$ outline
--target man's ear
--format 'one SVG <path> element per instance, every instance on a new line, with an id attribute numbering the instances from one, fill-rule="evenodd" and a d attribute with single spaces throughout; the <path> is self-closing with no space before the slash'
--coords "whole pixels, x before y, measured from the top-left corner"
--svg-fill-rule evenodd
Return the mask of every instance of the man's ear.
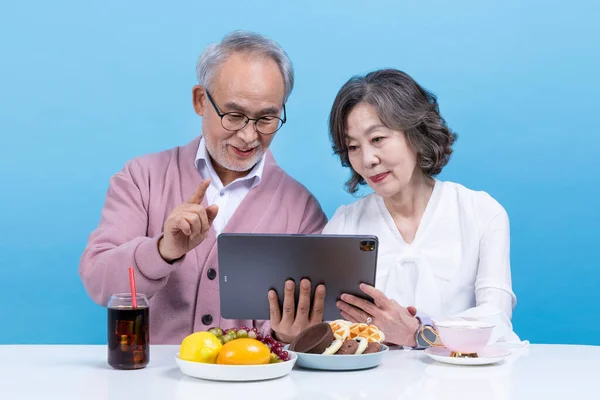
<path id="1" fill-rule="evenodd" d="M 197 85 L 192 88 L 193 106 L 195 111 L 199 116 L 203 116 L 205 103 L 207 100 L 204 87 Z"/>

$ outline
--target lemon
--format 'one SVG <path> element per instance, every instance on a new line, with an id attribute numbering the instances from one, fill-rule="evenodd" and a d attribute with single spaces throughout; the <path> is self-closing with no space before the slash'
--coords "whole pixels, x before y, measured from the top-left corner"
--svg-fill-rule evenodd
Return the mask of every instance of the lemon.
<path id="1" fill-rule="evenodd" d="M 180 348 L 180 359 L 195 362 L 214 364 L 222 347 L 222 343 L 214 334 L 207 332 L 196 332 L 185 337 L 182 342 Z"/>

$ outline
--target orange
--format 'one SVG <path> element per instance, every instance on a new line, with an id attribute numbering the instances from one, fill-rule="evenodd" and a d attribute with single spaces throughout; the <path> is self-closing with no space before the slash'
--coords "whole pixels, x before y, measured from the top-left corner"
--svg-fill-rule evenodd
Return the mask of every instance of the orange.
<path id="1" fill-rule="evenodd" d="M 256 339 L 244 338 L 240 338 L 228 342 L 223 345 L 217 357 L 216 364 L 237 365 L 249 365 L 268 364 L 270 361 L 270 349 L 264 344 Z"/>

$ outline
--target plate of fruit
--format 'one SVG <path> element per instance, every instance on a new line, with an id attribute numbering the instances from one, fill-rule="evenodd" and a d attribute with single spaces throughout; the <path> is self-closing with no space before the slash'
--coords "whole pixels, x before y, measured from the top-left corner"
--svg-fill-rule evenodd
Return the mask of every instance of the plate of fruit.
<path id="1" fill-rule="evenodd" d="M 311 326 L 300 333 L 288 347 L 290 354 L 296 354 L 298 358 L 297 365 L 304 368 L 323 370 L 356 370 L 372 368 L 380 364 L 384 355 L 389 349 L 384 343 L 385 335 L 376 326 L 358 323 L 354 323 L 344 320 L 338 320 L 331 322 L 325 322 Z"/>
<path id="2" fill-rule="evenodd" d="M 181 343 L 180 350 L 176 355 L 176 362 L 182 373 L 192 377 L 210 380 L 225 381 L 254 381 L 278 378 L 289 374 L 297 360 L 297 356 L 293 353 L 285 350 L 281 344 L 269 336 L 264 337 L 254 328 L 229 329 L 225 330 L 217 327 L 205 332 L 196 332 L 186 337 Z"/>

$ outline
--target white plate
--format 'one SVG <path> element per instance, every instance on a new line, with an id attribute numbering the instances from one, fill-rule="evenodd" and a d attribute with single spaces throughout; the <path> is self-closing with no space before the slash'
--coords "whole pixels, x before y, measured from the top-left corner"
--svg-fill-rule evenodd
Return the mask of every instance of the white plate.
<path id="1" fill-rule="evenodd" d="M 302 368 L 321 370 L 358 370 L 372 368 L 378 366 L 389 349 L 387 346 L 382 344 L 382 348 L 379 352 L 366 354 L 354 355 L 329 355 L 302 353 L 288 352 L 294 354 L 298 357 L 297 365 Z"/>
<path id="2" fill-rule="evenodd" d="M 182 373 L 189 376 L 208 380 L 223 381 L 255 381 L 272 379 L 281 377 L 290 373 L 297 360 L 297 356 L 290 352 L 290 361 L 261 365 L 225 365 L 202 363 L 188 361 L 179 359 L 179 353 L 175 355 L 176 362 Z"/>
<path id="3" fill-rule="evenodd" d="M 431 358 L 439 362 L 456 365 L 484 365 L 497 363 L 503 360 L 511 354 L 509 350 L 497 347 L 490 347 L 486 348 L 479 353 L 477 358 L 450 357 L 451 351 L 444 347 L 430 347 L 425 350 L 424 353 Z"/>

